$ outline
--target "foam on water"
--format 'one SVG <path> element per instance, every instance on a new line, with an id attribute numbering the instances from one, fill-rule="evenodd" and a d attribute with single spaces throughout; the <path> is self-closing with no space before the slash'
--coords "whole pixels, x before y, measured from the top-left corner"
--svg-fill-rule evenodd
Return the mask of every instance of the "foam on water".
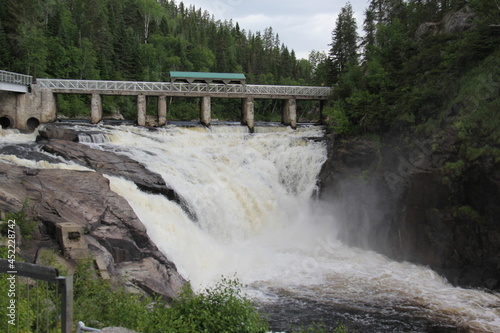
<path id="1" fill-rule="evenodd" d="M 397 317 L 422 318 L 475 332 L 500 332 L 500 294 L 454 287 L 430 269 L 412 264 L 395 262 L 373 252 L 348 247 L 337 240 L 335 219 L 313 197 L 317 190 L 316 178 L 326 158 L 326 146 L 319 140 L 304 139 L 323 137 L 322 129 L 315 127 L 300 128 L 295 131 L 281 127 L 278 132 L 273 128 L 258 129 L 260 133 L 250 134 L 242 127 L 227 126 L 209 129 L 198 127 L 184 129 L 172 127 L 151 131 L 142 127 L 101 127 L 109 142 L 90 144 L 95 148 L 113 151 L 131 157 L 162 176 L 169 187 L 175 190 L 182 199 L 182 205 L 168 200 L 162 196 L 143 193 L 131 182 L 109 175 L 112 190 L 126 198 L 147 229 L 151 238 L 168 257 L 175 262 L 181 274 L 192 282 L 195 287 L 202 288 L 218 281 L 221 276 L 237 276 L 247 287 L 245 291 L 265 302 L 274 302 L 284 295 L 363 313 L 376 313 Z"/>
<path id="2" fill-rule="evenodd" d="M 194 286 L 203 287 L 216 281 L 222 276 L 235 274 L 249 286 L 248 292 L 270 302 L 284 293 L 362 311 L 397 312 L 411 316 L 447 323 L 475 331 L 494 332 L 500 329 L 499 315 L 500 299 L 497 294 L 454 287 L 430 269 L 407 263 L 398 263 L 372 252 L 348 247 L 336 240 L 334 217 L 327 215 L 320 204 L 310 199 L 316 188 L 316 178 L 326 154 L 324 144 L 302 139 L 323 135 L 319 128 L 307 128 L 297 131 L 285 130 L 251 134 L 233 131 L 229 128 L 215 130 L 195 129 L 150 132 L 135 128 L 113 134 L 113 145 L 102 148 L 120 151 L 145 163 L 150 169 L 160 173 L 169 185 L 179 193 L 198 219 L 192 220 L 180 206 L 161 197 L 144 194 L 125 181 L 110 177 L 113 189 L 127 198 L 141 219 L 147 226 L 150 236 L 177 265 L 183 275 L 192 281 Z"/>

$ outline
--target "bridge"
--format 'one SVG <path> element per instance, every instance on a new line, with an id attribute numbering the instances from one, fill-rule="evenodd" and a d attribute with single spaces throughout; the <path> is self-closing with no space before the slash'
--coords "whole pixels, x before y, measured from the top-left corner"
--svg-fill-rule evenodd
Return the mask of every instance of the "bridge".
<path id="1" fill-rule="evenodd" d="M 84 94 L 92 96 L 91 105 L 91 123 L 99 123 L 102 119 L 102 95 L 120 95 L 137 96 L 137 124 L 141 126 L 153 123 L 157 126 L 164 126 L 167 122 L 167 97 L 183 97 L 200 98 L 200 123 L 209 127 L 211 120 L 211 98 L 234 98 L 242 100 L 242 124 L 253 130 L 254 126 L 254 99 L 277 99 L 283 101 L 282 123 L 293 128 L 297 127 L 296 100 L 316 100 L 320 102 L 320 108 L 328 98 L 331 92 L 331 88 L 324 87 L 302 86 L 255 85 L 232 83 L 167 82 L 147 82 L 91 80 L 45 79 L 37 79 L 34 84 L 32 77 L 27 76 L 21 81 L 9 72 L 0 71 L 0 80 L 17 80 L 16 83 L 1 81 L 17 87 L 0 85 L 0 103 L 0 122 L 3 128 L 11 126 L 22 129 L 32 129 L 42 123 L 56 121 L 56 94 Z M 158 114 L 152 123 L 146 116 L 146 96 L 156 96 L 158 100 Z"/>
<path id="2" fill-rule="evenodd" d="M 29 93 L 29 87 L 32 82 L 32 76 L 26 75 L 10 72 L 4 71 L 0 71 L 0 90 L 13 92 L 24 93 Z"/>

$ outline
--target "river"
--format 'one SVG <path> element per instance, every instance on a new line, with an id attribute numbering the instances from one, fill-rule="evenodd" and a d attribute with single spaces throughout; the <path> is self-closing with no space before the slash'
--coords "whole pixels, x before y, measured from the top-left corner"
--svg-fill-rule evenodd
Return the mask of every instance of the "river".
<path id="1" fill-rule="evenodd" d="M 377 253 L 346 246 L 336 238 L 337 228 L 332 204 L 318 201 L 317 177 L 326 158 L 322 127 L 302 126 L 295 131 L 284 127 L 257 127 L 255 133 L 249 134 L 244 126 L 184 127 L 172 126 L 157 130 L 128 126 L 101 126 L 92 128 L 93 136 L 81 139 L 96 148 L 124 154 L 145 164 L 147 168 L 161 174 L 168 186 L 175 190 L 183 200 L 181 205 L 160 196 L 142 192 L 131 182 L 109 175 L 112 189 L 127 200 L 146 227 L 151 238 L 177 266 L 180 273 L 198 289 L 208 287 L 224 277 L 239 279 L 247 295 L 258 302 L 261 309 L 269 314 L 273 331 L 287 331 L 294 325 L 322 322 L 331 327 L 341 323 L 358 332 L 500 332 L 500 294 L 491 292 L 453 287 L 443 278 L 428 268 L 408 263 L 395 262 Z M 13 134 L 5 135 L 5 131 L 0 140 L 6 142 L 33 143 L 34 135 Z M 33 163 L 4 155 L 0 157 L 19 164 Z M 39 167 L 56 167 L 46 162 Z"/>

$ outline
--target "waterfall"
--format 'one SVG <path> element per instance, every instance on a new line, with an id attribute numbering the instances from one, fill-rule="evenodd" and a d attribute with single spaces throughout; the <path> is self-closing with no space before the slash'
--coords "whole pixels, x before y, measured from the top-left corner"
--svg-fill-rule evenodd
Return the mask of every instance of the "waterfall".
<path id="1" fill-rule="evenodd" d="M 110 177 L 113 190 L 125 197 L 145 224 L 153 240 L 177 265 L 181 273 L 197 287 L 218 280 L 222 274 L 237 274 L 243 278 L 243 271 L 250 273 L 256 268 L 250 262 L 267 260 L 268 255 L 253 241 L 301 224 L 305 225 L 313 194 L 316 190 L 316 177 L 326 157 L 323 143 L 311 142 L 306 138 L 323 135 L 319 129 L 304 129 L 297 131 L 277 132 L 269 127 L 267 133 L 256 134 L 242 133 L 242 127 L 223 127 L 210 130 L 202 128 L 180 129 L 152 132 L 137 128 L 131 128 L 126 131 L 115 131 L 110 134 L 111 143 L 99 146 L 103 149 L 115 150 L 141 161 L 150 169 L 161 174 L 168 186 L 174 189 L 183 200 L 186 209 L 160 196 L 155 196 L 140 192 L 129 182 Z M 183 210 L 192 211 L 197 219 L 193 220 Z M 274 243 L 281 241 L 277 236 Z"/>
<path id="2" fill-rule="evenodd" d="M 132 182 L 107 174 L 112 189 L 127 200 L 146 227 L 149 235 L 158 246 L 177 266 L 180 272 L 197 289 L 216 283 L 223 276 L 236 276 L 244 283 L 247 294 L 264 304 L 309 311 L 316 321 L 351 320 L 357 332 L 411 331 L 426 332 L 500 332 L 500 297 L 498 293 L 453 287 L 443 278 L 428 268 L 407 263 L 398 263 L 376 253 L 346 246 L 337 240 L 335 217 L 328 204 L 315 200 L 317 189 L 316 178 L 326 158 L 326 147 L 320 139 L 324 134 L 320 127 L 301 127 L 295 131 L 281 127 L 259 128 L 251 135 L 244 127 L 224 126 L 208 129 L 200 127 L 183 128 L 171 127 L 155 130 L 128 126 L 112 127 L 103 126 L 98 140 L 88 144 L 95 148 L 126 155 L 144 164 L 147 168 L 160 174 L 170 188 L 174 189 L 181 198 L 181 203 L 169 201 L 165 197 L 142 192 Z"/>

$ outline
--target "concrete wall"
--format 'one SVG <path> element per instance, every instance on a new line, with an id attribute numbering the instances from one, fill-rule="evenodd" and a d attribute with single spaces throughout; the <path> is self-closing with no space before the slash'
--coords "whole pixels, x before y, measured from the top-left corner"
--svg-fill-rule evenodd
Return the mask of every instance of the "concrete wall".
<path id="1" fill-rule="evenodd" d="M 31 92 L 26 94 L 20 93 L 5 92 L 5 91 L 0 92 L 0 121 L 3 127 L 8 128 L 16 128 L 22 130 L 34 130 L 40 123 L 54 122 L 56 119 L 56 102 L 54 94 L 48 89 L 42 89 L 35 85 L 31 85 Z"/>

